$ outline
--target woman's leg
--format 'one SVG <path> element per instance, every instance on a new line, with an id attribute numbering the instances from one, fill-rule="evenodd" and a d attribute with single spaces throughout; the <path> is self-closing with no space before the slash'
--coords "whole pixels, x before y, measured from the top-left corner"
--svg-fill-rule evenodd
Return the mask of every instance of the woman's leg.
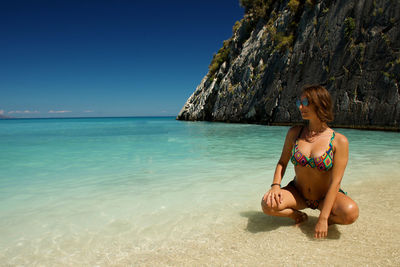
<path id="1" fill-rule="evenodd" d="M 332 208 L 332 210 L 328 220 L 329 225 L 334 224 L 350 224 L 354 222 L 358 218 L 359 214 L 359 210 L 357 205 L 351 198 L 344 194 L 338 191 L 336 199 Z M 323 202 L 321 203 L 320 203 L 319 207 L 322 207 Z"/>
<path id="2" fill-rule="evenodd" d="M 307 215 L 299 210 L 306 208 L 307 206 L 303 197 L 299 193 L 294 186 L 288 185 L 282 189 L 282 202 L 276 206 L 274 202 L 272 206 L 267 204 L 263 197 L 261 204 L 264 213 L 272 216 L 287 217 L 292 218 L 295 222 L 297 224 L 307 220 Z"/>

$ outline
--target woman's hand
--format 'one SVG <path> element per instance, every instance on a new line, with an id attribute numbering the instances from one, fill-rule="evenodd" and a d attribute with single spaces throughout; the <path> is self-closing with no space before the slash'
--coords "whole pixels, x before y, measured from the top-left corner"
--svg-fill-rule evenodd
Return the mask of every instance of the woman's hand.
<path id="1" fill-rule="evenodd" d="M 323 238 L 327 237 L 328 229 L 328 221 L 324 219 L 319 218 L 315 227 L 315 231 L 314 236 L 316 238 Z"/>
<path id="2" fill-rule="evenodd" d="M 283 199 L 282 194 L 282 190 L 281 188 L 277 186 L 273 186 L 264 196 L 263 198 L 264 202 L 269 207 L 275 207 L 282 203 Z"/>

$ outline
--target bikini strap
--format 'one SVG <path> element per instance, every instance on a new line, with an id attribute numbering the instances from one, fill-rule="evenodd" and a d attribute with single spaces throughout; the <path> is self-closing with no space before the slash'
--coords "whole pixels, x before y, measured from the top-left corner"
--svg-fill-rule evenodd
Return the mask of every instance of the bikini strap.
<path id="1" fill-rule="evenodd" d="M 332 136 L 330 140 L 331 143 L 333 141 L 335 136 L 335 132 L 333 130 Z"/>
<path id="2" fill-rule="evenodd" d="M 297 136 L 296 140 L 299 139 L 303 131 L 304 127 L 304 124 L 303 126 L 302 124 L 301 129 L 299 132 L 298 136 Z"/>

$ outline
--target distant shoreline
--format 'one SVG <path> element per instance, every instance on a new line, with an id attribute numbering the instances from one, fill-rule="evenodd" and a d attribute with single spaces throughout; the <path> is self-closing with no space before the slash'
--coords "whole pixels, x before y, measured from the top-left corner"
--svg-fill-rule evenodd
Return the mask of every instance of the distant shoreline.
<path id="1" fill-rule="evenodd" d="M 47 117 L 27 118 L 20 118 L 12 117 L 4 118 L 0 118 L 0 120 L 29 120 L 34 119 L 32 120 L 38 119 L 42 120 L 43 119 L 94 119 L 121 118 L 174 118 L 177 116 L 102 116 L 98 117 Z"/>
<path id="2" fill-rule="evenodd" d="M 396 132 L 400 132 L 400 128 L 398 127 L 385 126 L 367 125 L 353 125 L 333 124 L 329 124 L 329 127 L 334 128 L 339 128 L 350 129 L 361 130 L 382 131 Z M 241 121 L 226 121 L 220 120 L 222 121 L 216 120 L 212 121 L 198 120 L 190 120 L 176 119 L 180 121 L 184 121 L 201 122 L 201 121 L 208 122 L 226 123 L 241 124 L 253 124 L 257 125 L 274 126 L 292 126 L 298 124 L 302 124 L 302 122 L 298 122 L 278 123 L 265 123 L 261 122 Z"/>

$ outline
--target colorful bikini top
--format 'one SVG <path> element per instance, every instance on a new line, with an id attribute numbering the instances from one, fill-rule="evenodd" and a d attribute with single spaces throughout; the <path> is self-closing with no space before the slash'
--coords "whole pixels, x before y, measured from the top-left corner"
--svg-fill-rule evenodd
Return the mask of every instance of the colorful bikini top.
<path id="1" fill-rule="evenodd" d="M 335 136 L 335 132 L 333 132 L 330 141 L 328 149 L 325 152 L 322 156 L 313 158 L 309 158 L 301 153 L 298 147 L 298 138 L 297 138 L 292 150 L 291 162 L 296 166 L 299 164 L 304 167 L 308 166 L 312 168 L 316 168 L 321 171 L 326 171 L 330 170 L 333 166 L 333 147 L 332 142 Z M 300 136 L 303 129 L 300 131 L 299 138 Z"/>

